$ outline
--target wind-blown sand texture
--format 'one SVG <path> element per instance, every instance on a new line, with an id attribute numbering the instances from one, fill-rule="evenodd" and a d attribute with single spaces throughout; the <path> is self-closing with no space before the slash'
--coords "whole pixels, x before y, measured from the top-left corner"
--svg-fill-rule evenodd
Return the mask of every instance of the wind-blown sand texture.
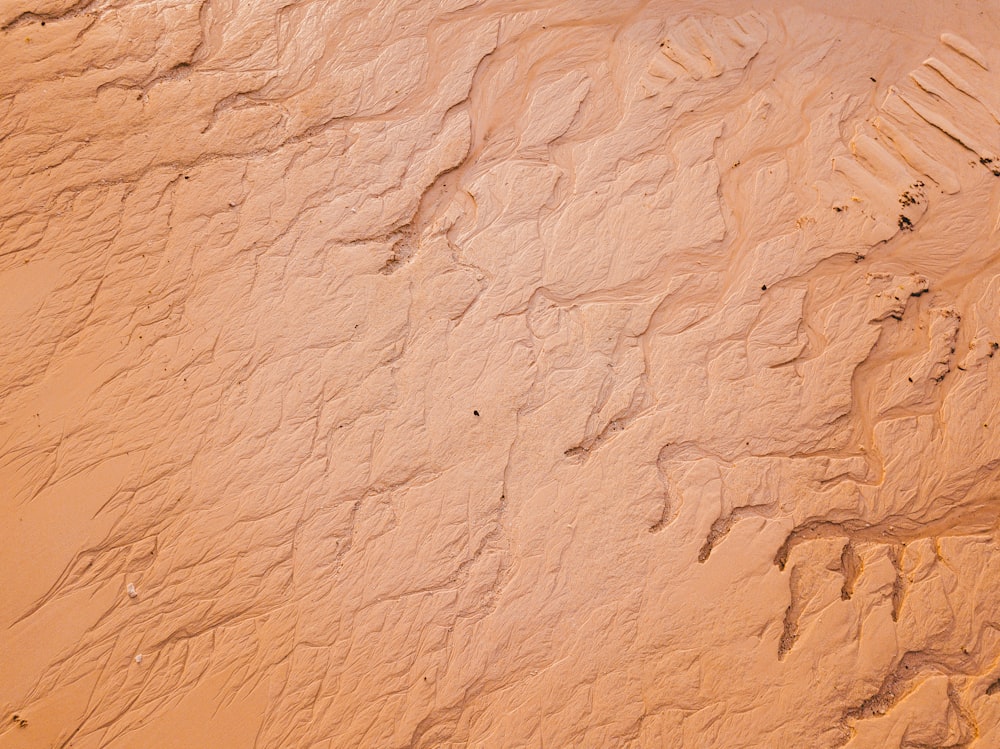
<path id="1" fill-rule="evenodd" d="M 0 748 L 682 747 L 694 749 L 1000 747 L 1000 8 L 994 0 L 827 3 L 547 0 L 5 0 L 0 10 Z"/>

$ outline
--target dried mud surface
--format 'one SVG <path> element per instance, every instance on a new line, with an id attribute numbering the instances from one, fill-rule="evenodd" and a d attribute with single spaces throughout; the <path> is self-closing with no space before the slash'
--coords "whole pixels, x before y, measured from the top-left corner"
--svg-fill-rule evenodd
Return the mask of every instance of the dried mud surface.
<path id="1" fill-rule="evenodd" d="M 991 2 L 829 3 L 518 1 L 6 0 L 0 14 L 0 747 L 134 747 L 1000 747 L 1000 408 L 1000 7 Z"/>

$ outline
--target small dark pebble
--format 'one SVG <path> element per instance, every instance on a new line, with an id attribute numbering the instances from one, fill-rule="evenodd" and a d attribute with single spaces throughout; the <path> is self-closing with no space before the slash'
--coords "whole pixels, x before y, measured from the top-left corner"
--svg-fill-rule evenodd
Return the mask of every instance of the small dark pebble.
<path id="1" fill-rule="evenodd" d="M 762 291 L 766 291 L 767 290 L 767 286 L 766 285 L 762 285 L 761 288 Z"/>
<path id="2" fill-rule="evenodd" d="M 479 416 L 480 415 L 478 410 L 474 410 L 473 412 L 475 416 Z"/>

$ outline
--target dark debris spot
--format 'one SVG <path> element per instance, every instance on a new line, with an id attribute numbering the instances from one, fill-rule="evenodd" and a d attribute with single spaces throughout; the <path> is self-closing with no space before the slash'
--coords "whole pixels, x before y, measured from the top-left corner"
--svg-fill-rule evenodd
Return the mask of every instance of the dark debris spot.
<path id="1" fill-rule="evenodd" d="M 898 226 L 900 230 L 913 231 L 915 227 L 912 222 L 908 217 L 901 213 L 898 220 Z"/>
<path id="2" fill-rule="evenodd" d="M 768 290 L 766 284 L 765 284 L 761 286 L 761 290 L 764 291 Z"/>
<path id="3" fill-rule="evenodd" d="M 480 414 L 478 410 L 474 410 L 473 412 L 475 416 L 479 416 Z"/>
<path id="4" fill-rule="evenodd" d="M 877 83 L 877 81 L 875 77 L 871 77 L 870 75 L 870 79 L 873 83 Z"/>

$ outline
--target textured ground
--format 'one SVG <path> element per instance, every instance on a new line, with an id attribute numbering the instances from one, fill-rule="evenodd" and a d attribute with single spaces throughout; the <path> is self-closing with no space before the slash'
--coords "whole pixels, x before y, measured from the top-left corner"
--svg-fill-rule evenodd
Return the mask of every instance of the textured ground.
<path id="1" fill-rule="evenodd" d="M 1000 140 L 1000 9 L 994 0 L 812 3 L 405 0 L 3 0 L 0 16 L 0 747 L 262 747 L 774 747 L 1000 747 Z"/>

